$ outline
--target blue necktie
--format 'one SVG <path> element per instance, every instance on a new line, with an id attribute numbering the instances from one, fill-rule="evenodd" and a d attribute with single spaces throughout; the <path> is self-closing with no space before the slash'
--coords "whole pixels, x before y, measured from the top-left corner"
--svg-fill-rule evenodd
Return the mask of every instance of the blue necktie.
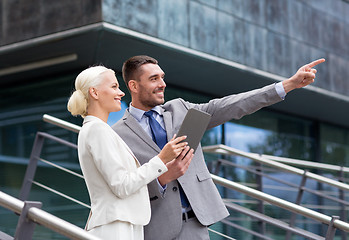
<path id="1" fill-rule="evenodd" d="M 161 126 L 158 122 L 153 116 L 153 112 L 155 112 L 151 110 L 146 112 L 143 114 L 149 118 L 149 123 L 151 130 L 152 134 L 152 138 L 153 140 L 159 147 L 161 149 L 166 145 L 167 141 L 167 136 L 166 132 Z M 183 207 L 188 207 L 189 205 L 188 199 L 187 198 L 184 193 L 182 188 L 179 183 L 179 187 L 181 202 Z"/>
<path id="2" fill-rule="evenodd" d="M 167 142 L 167 136 L 166 132 L 161 126 L 157 120 L 153 117 L 153 110 L 146 112 L 143 114 L 149 118 L 149 124 L 151 129 L 153 141 L 158 145 L 161 150 L 165 145 Z"/>

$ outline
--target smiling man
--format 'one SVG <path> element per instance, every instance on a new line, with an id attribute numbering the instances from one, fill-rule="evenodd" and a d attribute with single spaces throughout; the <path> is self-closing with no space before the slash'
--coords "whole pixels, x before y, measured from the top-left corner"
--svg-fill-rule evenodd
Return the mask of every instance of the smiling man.
<path id="1" fill-rule="evenodd" d="M 164 103 L 164 92 L 166 85 L 164 78 L 165 74 L 158 64 L 157 60 L 151 57 L 142 55 L 130 58 L 123 65 L 123 78 L 131 94 L 132 102 L 122 118 L 112 127 L 124 140 L 142 164 L 146 163 L 150 158 L 160 152 L 161 146 L 157 143 L 162 136 L 169 140 L 178 130 L 188 110 L 194 108 L 204 111 L 212 115 L 208 128 L 213 128 L 232 119 L 238 119 L 255 111 L 283 100 L 286 94 L 294 89 L 306 86 L 314 81 L 316 72 L 313 67 L 326 60 L 320 59 L 303 66 L 291 77 L 279 83 L 269 85 L 260 89 L 212 100 L 203 104 L 194 104 L 181 99 L 175 99 Z M 167 164 L 168 171 L 148 185 L 152 214 L 150 223 L 145 228 L 145 240 L 157 239 L 162 240 L 178 239 L 184 240 L 209 239 L 207 226 L 211 225 L 228 216 L 229 214 L 213 182 L 206 166 L 201 146 L 199 146 L 188 169 L 182 161 L 175 161 Z"/>
<path id="2" fill-rule="evenodd" d="M 164 92 L 166 85 L 164 80 L 165 74 L 158 64 L 143 64 L 138 70 L 133 73 L 134 75 L 129 77 L 131 80 L 129 80 L 127 85 L 130 91 L 132 96 L 136 96 L 132 100 L 132 106 L 136 107 L 143 110 L 147 111 L 159 105 L 164 103 Z M 133 79 L 138 79 L 134 81 Z"/>

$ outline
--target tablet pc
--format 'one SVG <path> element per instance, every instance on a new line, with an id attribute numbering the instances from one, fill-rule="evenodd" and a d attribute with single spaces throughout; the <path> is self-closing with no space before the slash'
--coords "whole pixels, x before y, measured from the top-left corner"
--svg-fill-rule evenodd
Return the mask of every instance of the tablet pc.
<path id="1" fill-rule="evenodd" d="M 194 149 L 194 153 L 195 152 L 206 130 L 211 118 L 211 115 L 205 112 L 192 108 L 190 109 L 189 109 L 187 113 L 177 134 L 178 137 L 184 135 L 188 137 L 183 141 L 189 142 L 188 143 L 189 147 Z"/>

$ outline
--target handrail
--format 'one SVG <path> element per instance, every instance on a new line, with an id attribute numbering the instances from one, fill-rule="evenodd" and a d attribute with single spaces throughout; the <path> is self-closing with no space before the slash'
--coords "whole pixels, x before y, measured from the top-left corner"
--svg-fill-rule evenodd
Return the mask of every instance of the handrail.
<path id="1" fill-rule="evenodd" d="M 261 171 L 254 170 L 255 167 L 248 166 L 250 167 L 240 165 L 224 159 L 218 159 L 218 164 L 224 165 L 227 166 L 231 166 L 237 168 L 243 169 L 251 173 L 258 175 L 258 176 L 270 179 L 270 180 L 278 182 L 282 184 L 290 187 L 289 189 L 285 188 L 281 188 L 284 190 L 288 189 L 286 190 L 291 191 L 289 190 L 299 191 L 299 185 L 289 181 L 281 179 L 275 176 L 269 175 L 271 174 L 266 173 L 265 168 L 263 168 L 263 172 Z M 329 194 L 326 194 L 326 191 L 314 190 L 305 186 L 301 186 L 303 190 L 321 197 L 340 203 L 346 206 L 349 206 L 349 202 L 344 200 L 337 197 L 334 197 Z M 269 188 L 273 186 L 275 190 L 280 189 L 281 190 L 280 186 L 269 185 L 263 184 L 263 188 Z M 254 186 L 249 185 L 252 187 L 255 187 L 259 185 L 255 184 Z M 245 186 L 247 185 L 246 183 Z"/>
<path id="2" fill-rule="evenodd" d="M 76 133 L 80 133 L 79 132 L 81 128 L 80 126 L 73 124 L 55 117 L 51 116 L 47 114 L 44 114 L 43 116 L 43 120 L 46 122 L 53 124 L 68 130 L 72 131 Z"/>
<path id="3" fill-rule="evenodd" d="M 320 175 L 309 172 L 304 170 L 271 160 L 264 158 L 260 156 L 256 156 L 255 154 L 248 153 L 225 145 L 219 144 L 217 145 L 207 146 L 203 147 L 204 152 L 208 152 L 228 155 L 232 155 L 232 154 L 240 156 L 249 158 L 263 164 L 267 165 L 295 174 L 302 176 L 305 176 L 314 180 L 334 186 L 343 190 L 349 191 L 349 185 Z"/>
<path id="4" fill-rule="evenodd" d="M 323 214 L 301 206 L 287 201 L 270 195 L 259 191 L 231 181 L 215 175 L 211 174 L 212 179 L 215 183 L 231 189 L 233 189 L 250 196 L 259 199 L 288 210 L 313 219 L 319 221 L 328 225 L 330 225 L 332 218 L 328 216 Z M 343 221 L 336 219 L 333 223 L 336 228 L 349 232 L 349 224 Z"/>
<path id="5" fill-rule="evenodd" d="M 324 170 L 337 171 L 342 171 L 346 173 L 349 173 L 349 168 L 347 167 L 339 166 L 337 165 L 327 164 L 315 162 L 302 160 L 284 157 L 273 156 L 264 154 L 250 153 L 256 156 L 259 156 L 267 158 L 274 161 L 281 162 L 291 165 L 293 165 L 318 169 Z"/>
<path id="6" fill-rule="evenodd" d="M 97 237 L 78 227 L 43 210 L 35 207 L 31 207 L 28 211 L 27 218 L 34 222 L 46 227 L 71 239 L 83 240 L 101 240 Z M 0 205 L 20 215 L 24 206 L 24 202 L 5 193 L 0 190 Z"/>

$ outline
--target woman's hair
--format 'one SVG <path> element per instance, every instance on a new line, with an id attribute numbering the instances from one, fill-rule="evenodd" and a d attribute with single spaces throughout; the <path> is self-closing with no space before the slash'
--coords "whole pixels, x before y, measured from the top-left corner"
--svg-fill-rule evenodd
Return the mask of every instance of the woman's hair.
<path id="1" fill-rule="evenodd" d="M 114 73 L 114 71 L 103 66 L 93 66 L 82 71 L 77 77 L 75 81 L 75 90 L 72 94 L 68 102 L 67 107 L 69 112 L 74 116 L 80 115 L 84 118 L 87 114 L 87 109 L 89 101 L 89 90 L 91 87 L 95 87 L 100 84 L 102 79 L 101 75 L 105 72 L 110 71 Z"/>

